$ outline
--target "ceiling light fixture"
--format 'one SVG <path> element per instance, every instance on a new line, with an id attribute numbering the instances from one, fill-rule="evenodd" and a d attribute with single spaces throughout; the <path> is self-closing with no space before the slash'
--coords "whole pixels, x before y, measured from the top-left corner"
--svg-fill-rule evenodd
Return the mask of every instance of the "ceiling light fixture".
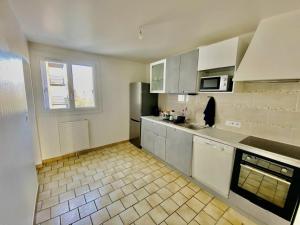
<path id="1" fill-rule="evenodd" d="M 143 33 L 141 25 L 139 28 L 138 35 L 138 39 L 141 40 L 143 39 Z"/>

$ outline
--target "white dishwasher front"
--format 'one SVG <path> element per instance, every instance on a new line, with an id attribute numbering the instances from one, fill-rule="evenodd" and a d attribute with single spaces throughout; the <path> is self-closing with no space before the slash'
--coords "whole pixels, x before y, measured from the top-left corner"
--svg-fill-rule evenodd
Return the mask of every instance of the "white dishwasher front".
<path id="1" fill-rule="evenodd" d="M 192 177 L 218 193 L 223 196 L 227 198 L 229 195 L 231 179 L 234 160 L 235 152 L 235 148 L 231 146 L 227 145 L 207 139 L 196 136 L 194 136 L 193 141 L 193 150 L 192 173 Z"/>

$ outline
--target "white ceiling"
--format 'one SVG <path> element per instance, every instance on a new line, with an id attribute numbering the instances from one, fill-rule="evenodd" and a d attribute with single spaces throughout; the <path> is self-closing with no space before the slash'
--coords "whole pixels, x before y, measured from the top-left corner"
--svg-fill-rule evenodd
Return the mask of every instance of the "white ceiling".
<path id="1" fill-rule="evenodd" d="M 114 56 L 143 61 L 149 61 L 191 49 L 200 45 L 206 44 L 232 37 L 237 35 L 255 30 L 260 19 L 300 8 L 300 0 L 48 0 L 10 0 L 13 9 L 27 37 L 30 41 Z M 143 40 L 138 40 L 138 28 L 143 25 L 144 36 Z"/>

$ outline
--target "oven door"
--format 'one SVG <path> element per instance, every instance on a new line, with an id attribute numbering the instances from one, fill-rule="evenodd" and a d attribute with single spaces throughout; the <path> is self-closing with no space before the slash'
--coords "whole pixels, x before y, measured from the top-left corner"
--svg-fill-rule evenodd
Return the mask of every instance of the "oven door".
<path id="1" fill-rule="evenodd" d="M 299 196 L 297 189 L 297 186 L 299 189 L 299 181 L 295 178 L 300 176 L 296 169 L 278 162 L 259 156 L 239 150 L 237 150 L 231 187 L 233 191 L 254 203 L 290 221 L 295 209 Z"/>
<path id="2" fill-rule="evenodd" d="M 220 88 L 221 77 L 219 76 L 215 76 L 213 77 L 205 77 L 201 78 L 200 83 L 200 91 L 218 91 Z"/>

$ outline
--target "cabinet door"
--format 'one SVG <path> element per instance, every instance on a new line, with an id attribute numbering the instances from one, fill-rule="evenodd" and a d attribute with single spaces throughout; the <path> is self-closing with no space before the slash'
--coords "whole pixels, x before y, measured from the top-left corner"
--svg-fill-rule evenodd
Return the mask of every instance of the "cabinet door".
<path id="1" fill-rule="evenodd" d="M 160 158 L 160 159 L 165 160 L 166 156 L 166 139 L 165 137 L 157 136 L 155 138 L 154 150 L 154 154 Z"/>
<path id="2" fill-rule="evenodd" d="M 155 139 L 156 135 L 151 131 L 146 129 L 143 129 L 142 132 L 142 147 L 152 153 L 154 153 L 154 149 Z"/>
<path id="3" fill-rule="evenodd" d="M 198 62 L 198 50 L 194 50 L 192 51 L 181 55 L 180 62 L 180 70 L 179 89 L 179 93 L 192 93 L 196 92 L 197 86 L 197 76 L 198 70 L 197 72 Z"/>
<path id="4" fill-rule="evenodd" d="M 180 55 L 176 55 L 178 56 L 174 56 L 167 58 L 166 63 L 166 92 L 169 93 L 178 93 L 179 91 L 179 85 L 180 67 Z"/>
<path id="5" fill-rule="evenodd" d="M 236 65 L 237 51 L 239 38 L 233 38 L 228 40 L 227 40 L 213 44 L 207 46 L 199 47 L 199 54 L 198 69 L 199 71 L 204 70 L 206 70 L 218 68 L 222 68 Z"/>
<path id="6" fill-rule="evenodd" d="M 150 91 L 153 93 L 163 93 L 165 90 L 165 84 L 166 66 L 166 59 L 164 59 L 150 64 Z"/>
<path id="7" fill-rule="evenodd" d="M 167 130 L 166 147 L 166 161 L 173 166 L 182 172 L 189 176 L 191 176 L 192 154 L 192 135 L 183 131 L 173 128 L 169 128 L 168 126 Z"/>

